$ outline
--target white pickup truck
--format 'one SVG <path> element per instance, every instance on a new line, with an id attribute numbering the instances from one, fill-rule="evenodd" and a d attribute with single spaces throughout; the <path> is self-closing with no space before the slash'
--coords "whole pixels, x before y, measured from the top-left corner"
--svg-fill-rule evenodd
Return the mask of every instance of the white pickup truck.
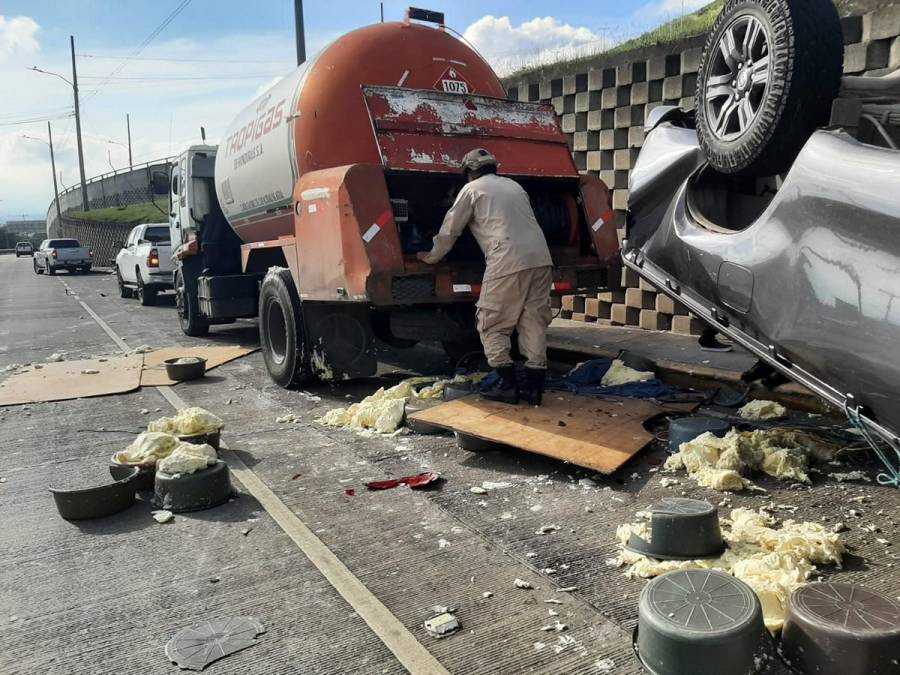
<path id="1" fill-rule="evenodd" d="M 49 239 L 43 241 L 33 256 L 33 268 L 35 273 L 53 275 L 60 269 L 67 269 L 70 273 L 91 271 L 93 254 L 87 247 L 83 247 L 77 239 Z"/>
<path id="2" fill-rule="evenodd" d="M 172 289 L 173 273 L 174 266 L 171 259 L 170 231 L 168 223 L 153 223 L 138 225 L 132 230 L 115 259 L 117 281 L 121 298 L 137 297 L 143 306 L 155 305 L 157 295 L 160 291 Z"/>

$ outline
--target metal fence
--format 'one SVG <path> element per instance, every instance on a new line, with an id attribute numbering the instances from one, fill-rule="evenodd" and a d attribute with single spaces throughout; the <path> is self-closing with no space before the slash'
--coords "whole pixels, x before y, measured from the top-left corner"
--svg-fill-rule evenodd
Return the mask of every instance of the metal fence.
<path id="1" fill-rule="evenodd" d="M 91 209 L 108 208 L 149 201 L 152 196 L 152 174 L 156 171 L 168 171 L 168 165 L 172 158 L 163 158 L 126 169 L 112 171 L 92 178 L 86 182 L 88 204 Z M 74 210 L 79 211 L 83 208 L 80 182 L 66 189 L 57 196 L 62 214 Z M 51 202 L 47 214 L 47 232 L 50 237 L 63 236 L 58 221 L 55 202 Z"/>

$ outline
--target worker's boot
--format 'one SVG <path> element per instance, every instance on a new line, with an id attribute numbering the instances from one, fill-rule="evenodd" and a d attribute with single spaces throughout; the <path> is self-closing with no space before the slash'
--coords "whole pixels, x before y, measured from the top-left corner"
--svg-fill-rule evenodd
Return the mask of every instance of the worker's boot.
<path id="1" fill-rule="evenodd" d="M 527 385 L 526 398 L 529 405 L 536 406 L 540 406 L 542 402 L 542 396 L 544 389 L 546 370 L 542 369 L 529 368 L 525 367 Z"/>
<path id="2" fill-rule="evenodd" d="M 496 383 L 488 389 L 482 391 L 481 396 L 483 399 L 502 402 L 515 405 L 519 402 L 519 391 L 516 379 L 516 372 L 514 364 L 496 369 L 500 377 Z"/>

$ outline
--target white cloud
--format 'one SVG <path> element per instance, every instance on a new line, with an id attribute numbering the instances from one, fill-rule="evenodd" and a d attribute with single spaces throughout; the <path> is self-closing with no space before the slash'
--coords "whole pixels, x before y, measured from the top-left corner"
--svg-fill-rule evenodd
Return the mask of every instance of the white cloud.
<path id="1" fill-rule="evenodd" d="M 20 16 L 8 18 L 0 14 L 0 62 L 6 61 L 13 53 L 31 54 L 39 51 L 40 47 L 36 35 L 40 27 L 34 19 L 26 16 Z"/>
<path id="2" fill-rule="evenodd" d="M 490 15 L 481 18 L 469 26 L 463 36 L 478 49 L 501 75 L 524 66 L 549 62 L 578 55 L 587 50 L 593 52 L 613 45 L 607 36 L 584 27 L 578 27 L 563 23 L 551 16 L 535 18 L 515 26 L 508 16 L 498 17 Z"/>

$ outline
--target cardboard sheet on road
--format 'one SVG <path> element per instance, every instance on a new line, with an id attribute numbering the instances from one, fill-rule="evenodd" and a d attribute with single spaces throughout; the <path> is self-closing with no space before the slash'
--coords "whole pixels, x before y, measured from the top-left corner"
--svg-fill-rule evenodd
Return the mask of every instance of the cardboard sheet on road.
<path id="1" fill-rule="evenodd" d="M 542 406 L 537 408 L 524 405 L 514 406 L 482 400 L 475 396 L 465 397 L 415 413 L 412 418 L 476 437 L 562 460 L 605 474 L 612 474 L 654 438 L 643 426 L 644 421 L 666 412 L 686 412 L 695 408 L 694 404 L 662 404 L 640 399 L 598 399 L 557 392 L 546 392 Z"/>
<path id="2" fill-rule="evenodd" d="M 257 350 L 257 347 L 247 347 L 235 345 L 219 346 L 171 347 L 158 349 L 144 354 L 144 369 L 140 381 L 141 386 L 168 386 L 178 384 L 167 376 L 163 362 L 168 359 L 193 356 L 207 359 L 207 371 L 218 366 L 249 354 Z"/>
<path id="3" fill-rule="evenodd" d="M 30 365 L 27 372 L 13 374 L 0 383 L 0 406 L 74 399 L 124 393 L 138 389 L 141 381 L 142 355 L 112 357 L 103 361 L 95 359 L 42 364 L 39 370 Z M 82 374 L 86 370 L 97 370 L 96 374 Z"/>

